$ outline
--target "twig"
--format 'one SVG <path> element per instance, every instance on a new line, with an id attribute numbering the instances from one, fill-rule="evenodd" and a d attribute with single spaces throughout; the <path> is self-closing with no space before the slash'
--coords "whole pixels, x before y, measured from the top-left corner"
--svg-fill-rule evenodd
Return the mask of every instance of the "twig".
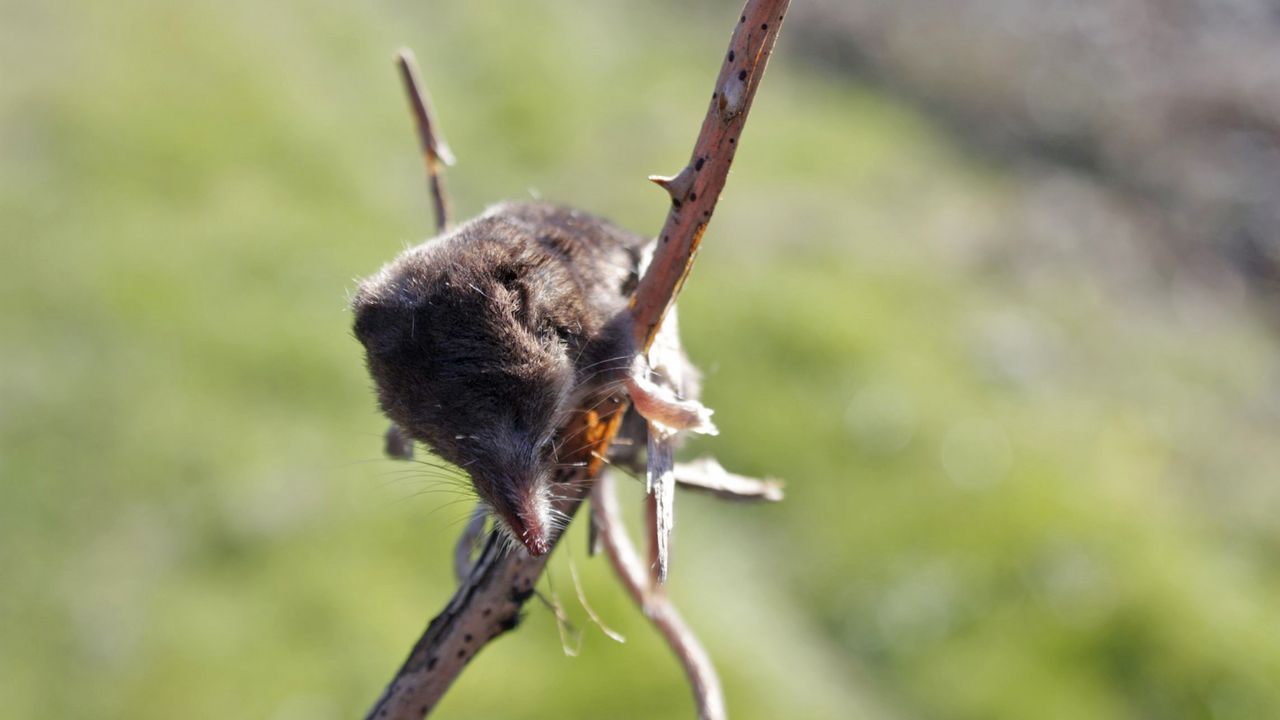
<path id="1" fill-rule="evenodd" d="M 789 0 L 747 0 L 732 38 L 689 163 L 673 177 L 653 176 L 649 178 L 669 192 L 672 202 L 654 257 L 637 288 L 632 302 L 637 343 L 647 349 L 685 281 L 728 174 L 750 108 L 789 4 Z"/>
<path id="2" fill-rule="evenodd" d="M 454 165 L 454 157 L 438 131 L 427 95 L 420 80 L 415 57 L 411 50 L 404 48 L 397 53 L 396 61 L 413 114 L 421 148 L 433 203 L 437 233 L 445 230 L 449 223 L 449 211 L 447 197 L 442 188 L 440 164 Z"/>
<path id="3" fill-rule="evenodd" d="M 533 593 L 533 586 L 546 561 L 546 556 L 533 558 L 524 553 L 504 553 L 498 535 L 492 534 L 467 579 L 460 584 L 448 606 L 432 621 L 389 686 L 366 718 L 408 719 L 424 717 L 436 704 L 472 656 L 491 639 L 518 626 L 521 606 Z"/>
<path id="4" fill-rule="evenodd" d="M 648 544 L 648 588 L 656 590 L 663 588 L 667 578 L 667 562 L 669 550 L 669 534 L 664 534 L 660 518 L 662 499 L 659 493 L 651 491 L 645 496 L 644 511 L 644 535 Z M 640 598 L 636 598 L 638 603 L 642 605 Z"/>
<path id="5" fill-rule="evenodd" d="M 397 52 L 396 62 L 415 123 L 428 180 L 429 190 L 432 198 L 436 232 L 441 234 L 449 225 L 449 204 L 447 195 L 443 189 L 441 164 L 450 165 L 454 164 L 454 157 L 438 131 L 425 88 L 420 80 L 415 56 L 407 47 Z M 407 460 L 412 459 L 414 447 L 412 439 L 393 423 L 386 432 L 384 450 L 386 455 L 392 459 Z"/>
<path id="6" fill-rule="evenodd" d="M 714 457 L 704 457 L 693 461 L 675 464 L 673 472 L 677 487 L 713 496 L 723 500 L 739 502 L 781 502 L 784 498 L 783 482 L 774 478 L 759 479 L 733 473 L 727 470 Z M 643 470 L 613 458 L 604 461 L 611 467 L 636 480 L 640 480 L 639 473 Z M 615 449 L 621 441 L 614 443 Z"/>
<path id="7" fill-rule="evenodd" d="M 722 189 L 754 94 L 761 79 L 789 0 L 748 0 L 730 42 L 730 48 L 691 160 L 672 195 L 671 207 L 654 257 L 631 302 L 638 346 L 649 348 L 695 257 L 696 249 Z M 535 559 L 520 551 L 505 552 L 492 536 L 444 611 L 434 618 L 389 686 L 366 717 L 404 720 L 423 717 L 434 707 L 471 658 L 490 640 L 518 625 L 519 614 L 550 554 Z M 559 461 L 582 467 L 565 468 L 559 475 L 557 510 L 572 518 L 600 472 L 609 446 L 619 427 L 627 405 L 620 402 L 602 413 L 586 409 L 575 413 L 565 433 L 577 433 L 588 442 L 579 453 Z M 692 636 L 669 604 L 660 604 L 654 620 L 685 663 L 686 656 L 710 669 L 710 663 L 697 644 L 687 644 Z M 700 696 L 718 702 L 718 714 L 705 717 L 723 717 L 723 702 L 718 695 L 696 687 L 707 675 L 690 676 Z M 411 65 L 402 62 L 402 73 L 412 79 Z M 690 647 L 698 649 L 696 655 L 687 655 Z"/>
<path id="8" fill-rule="evenodd" d="M 596 480 L 592 495 L 592 509 L 606 554 L 628 593 L 633 597 L 644 613 L 663 635 L 681 663 L 690 682 L 700 720 L 723 720 L 725 713 L 724 701 L 718 677 L 708 655 L 675 608 L 657 586 L 651 583 L 636 551 L 625 531 L 619 514 L 612 475 L 606 471 Z"/>
<path id="9" fill-rule="evenodd" d="M 676 463 L 674 470 L 676 482 L 682 487 L 708 493 L 725 500 L 777 502 L 783 500 L 783 490 L 780 482 L 772 479 L 758 479 L 735 474 L 728 471 L 713 458 L 707 457 L 688 463 Z"/>
<path id="10" fill-rule="evenodd" d="M 523 604 L 534 595 L 534 586 L 551 554 L 535 558 L 520 549 L 509 549 L 497 533 L 491 533 L 468 575 L 459 585 L 446 608 L 433 619 L 393 679 L 366 717 L 370 719 L 406 720 L 422 718 L 435 706 L 469 661 L 492 639 L 519 626 Z M 556 472 L 557 497 L 554 508 L 571 519 L 588 495 L 590 484 L 585 473 L 586 454 L 603 443 L 608 420 L 591 411 L 575 413 L 566 432 L 579 434 L 593 444 L 581 451 L 576 462 Z"/>
<path id="11" fill-rule="evenodd" d="M 653 423 L 649 423 L 647 460 L 648 466 L 647 477 L 651 483 L 649 499 L 649 537 L 651 542 L 653 578 L 658 585 L 667 582 L 670 538 L 674 522 L 674 498 L 676 482 L 674 472 L 674 439 Z"/>

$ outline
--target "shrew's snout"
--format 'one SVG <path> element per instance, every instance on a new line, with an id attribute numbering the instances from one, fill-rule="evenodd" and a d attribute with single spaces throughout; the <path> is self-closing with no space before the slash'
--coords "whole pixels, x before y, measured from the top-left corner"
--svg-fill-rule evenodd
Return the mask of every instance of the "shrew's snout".
<path id="1" fill-rule="evenodd" d="M 518 540 L 534 558 L 550 552 L 552 539 L 547 500 L 535 487 L 519 492 L 510 507 L 501 509 L 499 513 L 514 539 Z"/>
<path id="2" fill-rule="evenodd" d="M 518 518 L 509 518 L 508 522 L 514 535 L 519 539 L 532 556 L 536 557 L 546 554 L 550 549 L 550 543 L 548 535 L 548 528 L 542 523 L 536 521 L 528 522 L 523 522 Z"/>

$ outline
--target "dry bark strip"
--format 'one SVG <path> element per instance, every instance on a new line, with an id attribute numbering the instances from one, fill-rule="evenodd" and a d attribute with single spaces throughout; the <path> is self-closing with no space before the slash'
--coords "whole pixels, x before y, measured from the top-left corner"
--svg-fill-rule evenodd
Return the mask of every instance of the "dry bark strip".
<path id="1" fill-rule="evenodd" d="M 671 206 L 653 259 L 632 300 L 637 345 L 648 349 L 687 276 L 733 160 L 750 109 L 790 0 L 747 0 L 736 25 L 694 150 L 687 166 L 671 178 L 652 178 L 671 193 Z M 488 642 L 519 625 L 520 613 L 550 555 L 534 558 L 519 550 L 509 551 L 495 538 L 489 539 L 466 579 L 459 586 L 446 608 L 434 618 L 367 717 L 403 720 L 422 718 L 430 712 L 469 662 Z M 590 492 L 627 407 L 621 404 L 602 412 L 591 410 L 576 412 L 566 432 L 577 433 L 589 443 L 574 457 L 560 458 L 561 462 L 582 463 L 580 468 L 566 469 L 559 478 L 563 499 L 558 509 L 572 516 Z M 668 621 L 656 623 L 687 669 L 702 718 L 723 718 L 723 704 L 715 686 L 710 708 L 706 682 L 715 680 L 709 661 L 683 624 L 668 603 L 659 608 Z M 653 608 L 645 605 L 646 594 L 631 591 L 654 621 Z M 686 662 L 690 647 L 698 648 L 699 662 Z"/>

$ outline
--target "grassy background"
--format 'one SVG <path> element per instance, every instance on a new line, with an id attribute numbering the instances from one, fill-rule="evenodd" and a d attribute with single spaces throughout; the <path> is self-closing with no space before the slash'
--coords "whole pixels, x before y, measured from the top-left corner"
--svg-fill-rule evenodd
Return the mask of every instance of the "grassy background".
<path id="1" fill-rule="evenodd" d="M 379 420 L 344 305 L 355 282 L 431 227 L 410 124 L 390 60 L 399 44 L 415 46 L 449 141 L 462 162 L 447 176 L 460 216 L 530 193 L 579 205 L 651 234 L 664 216 L 664 195 L 642 179 L 685 162 L 735 10 L 732 4 L 532 3 L 73 2 L 1 1 L 0 17 L 0 535 L 0 717 L 352 717 L 368 706 L 451 587 L 448 550 L 469 507 L 466 499 L 379 455 Z M 695 445 L 737 471 L 789 479 L 785 505 L 743 509 L 692 497 L 681 502 L 672 590 L 721 668 L 734 718 L 996 718 L 1261 717 L 1280 706 L 1278 507 L 1280 392 L 1273 337 L 1240 300 L 1170 291 L 1118 296 L 1079 268 L 1022 270 L 999 261 L 1022 201 L 1016 176 L 965 155 L 911 109 L 789 59 L 785 32 L 682 305 L 682 327 L 724 434 Z M 687 717 L 692 704 L 674 663 L 598 561 L 587 561 L 579 528 L 551 564 L 557 590 L 566 595 L 570 557 L 585 577 L 590 602 L 629 642 L 610 643 L 566 600 L 585 637 L 580 658 L 563 656 L 551 613 L 533 604 L 522 629 L 483 652 L 444 701 L 440 717 Z"/>

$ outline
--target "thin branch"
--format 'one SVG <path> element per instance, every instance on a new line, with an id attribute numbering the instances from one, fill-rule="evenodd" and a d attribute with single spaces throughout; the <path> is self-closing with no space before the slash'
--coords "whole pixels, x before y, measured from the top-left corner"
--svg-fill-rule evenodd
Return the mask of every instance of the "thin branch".
<path id="1" fill-rule="evenodd" d="M 651 544 L 653 578 L 658 585 L 665 583 L 668 574 L 670 537 L 674 523 L 675 476 L 674 471 L 674 438 L 650 421 L 648 434 L 647 475 L 650 485 L 649 503 L 648 534 Z"/>
<path id="2" fill-rule="evenodd" d="M 681 171 L 671 178 L 650 177 L 671 194 L 671 208 L 660 235 L 655 255 L 636 291 L 632 302 L 637 343 L 647 349 L 685 281 L 730 169 L 746 119 L 789 4 L 789 0 L 747 0 L 733 35 L 713 92 L 710 104 L 689 162 Z"/>
<path id="3" fill-rule="evenodd" d="M 704 457 L 690 462 L 676 463 L 673 471 L 676 484 L 679 488 L 710 495 L 723 500 L 738 502 L 781 502 L 784 498 L 784 482 L 773 478 L 760 479 L 729 472 L 714 457 Z M 605 460 L 608 466 L 635 480 L 649 482 L 647 475 L 642 479 L 639 474 L 645 470 L 628 463 L 620 462 L 615 458 Z M 651 492 L 651 488 L 646 487 L 646 492 Z M 621 441 L 614 443 L 615 449 Z M 594 528 L 591 532 L 594 539 Z"/>
<path id="4" fill-rule="evenodd" d="M 428 180 L 428 185 L 432 201 L 437 235 L 446 230 L 449 224 L 449 204 L 447 195 L 443 189 L 441 165 L 453 165 L 454 157 L 438 131 L 425 88 L 420 80 L 415 57 L 411 50 L 404 48 L 397 52 L 396 62 L 415 123 Z M 391 424 L 385 435 L 385 454 L 392 459 L 408 460 L 413 458 L 413 441 L 396 424 Z"/>
<path id="5" fill-rule="evenodd" d="M 758 501 L 777 502 L 783 499 L 782 483 L 772 479 L 758 479 L 735 474 L 728 471 L 713 458 L 705 457 L 692 462 L 676 464 L 674 470 L 676 482 L 682 487 L 711 494 L 722 499 L 741 501 Z"/>
<path id="6" fill-rule="evenodd" d="M 523 604 L 535 594 L 534 587 L 551 554 L 534 558 L 520 548 L 507 545 L 499 533 L 491 533 L 467 576 L 459 585 L 446 608 L 433 619 L 379 699 L 365 717 L 371 719 L 405 720 L 422 718 L 436 705 L 467 664 L 489 641 L 519 625 Z M 558 499 L 552 504 L 571 520 L 592 487 L 585 474 L 586 456 L 596 445 L 580 450 L 578 463 L 584 466 L 560 468 L 555 477 Z M 577 433 L 593 443 L 602 443 L 608 422 L 593 411 L 575 413 L 565 433 Z"/>
<path id="7" fill-rule="evenodd" d="M 454 157 L 439 132 L 435 122 L 428 97 L 420 79 L 415 57 L 411 50 L 404 48 L 397 53 L 396 61 L 415 122 L 432 198 L 437 232 L 442 232 L 449 224 L 449 210 L 447 197 L 442 187 L 440 164 L 454 165 Z"/>
<path id="8" fill-rule="evenodd" d="M 658 586 L 649 582 L 649 577 L 623 526 L 617 504 L 616 493 L 612 475 L 606 471 L 596 480 L 592 495 L 592 509 L 606 554 L 628 593 L 632 596 L 644 614 L 660 631 L 678 658 L 690 682 L 700 720 L 723 720 L 726 716 L 723 696 L 718 677 L 708 655 L 672 604 Z"/>
<path id="9" fill-rule="evenodd" d="M 654 257 L 631 302 L 638 345 L 646 349 L 651 344 L 690 267 L 729 170 L 745 120 L 790 0 L 748 0 L 730 42 L 729 50 L 689 165 L 683 171 L 690 182 L 672 191 L 672 205 Z M 406 720 L 426 716 L 467 664 L 486 643 L 519 624 L 521 606 L 532 595 L 534 584 L 550 554 L 535 558 L 518 549 L 507 552 L 494 535 L 490 539 L 445 609 L 432 621 L 367 717 Z M 620 426 L 627 404 L 618 403 L 602 411 L 584 409 L 575 413 L 564 431 L 588 442 L 575 456 L 558 460 L 576 466 L 557 473 L 557 509 L 571 519 L 599 476 L 609 447 Z M 687 668 L 690 662 L 710 669 L 710 661 L 696 644 L 689 645 L 690 633 L 669 603 L 659 603 L 651 616 Z M 715 672 L 694 674 L 695 694 L 714 704 L 706 718 L 723 718 L 723 703 L 718 691 L 704 684 Z M 400 62 L 407 87 L 414 87 L 411 59 Z M 415 116 L 427 117 L 424 102 L 420 114 L 415 103 Z M 428 172 L 433 160 L 427 150 Z"/>
<path id="10" fill-rule="evenodd" d="M 524 553 L 505 553 L 498 534 L 492 534 L 467 579 L 461 583 L 446 608 L 434 618 L 383 695 L 369 712 L 367 718 L 407 719 L 424 717 L 434 707 L 471 657 L 491 639 L 518 626 L 522 604 L 533 595 L 533 586 L 545 563 L 547 557 L 533 558 Z"/>
<path id="11" fill-rule="evenodd" d="M 648 588 L 660 588 L 665 584 L 667 567 L 669 535 L 664 537 L 659 518 L 661 500 L 656 492 L 651 491 L 645 496 L 644 509 L 644 536 L 647 540 L 648 580 Z"/>

